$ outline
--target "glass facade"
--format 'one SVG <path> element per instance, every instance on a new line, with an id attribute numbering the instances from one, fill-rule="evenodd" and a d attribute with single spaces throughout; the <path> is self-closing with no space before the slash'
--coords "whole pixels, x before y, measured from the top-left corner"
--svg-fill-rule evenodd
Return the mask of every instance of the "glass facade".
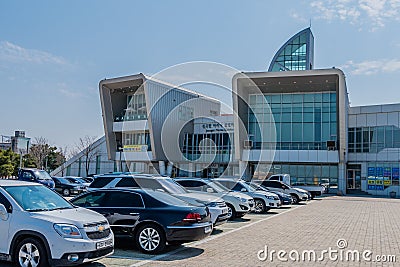
<path id="1" fill-rule="evenodd" d="M 249 110 L 248 127 L 249 137 L 253 142 L 253 149 L 273 149 L 274 143 L 265 141 L 271 133 L 268 129 L 275 126 L 276 134 L 276 150 L 327 150 L 327 141 L 333 141 L 337 142 L 337 101 L 335 92 L 321 92 L 319 93 L 307 93 L 301 94 L 297 93 L 277 94 L 259 94 L 249 95 Z M 269 103 L 270 110 L 266 104 Z"/>
<path id="2" fill-rule="evenodd" d="M 294 36 L 278 51 L 273 60 L 270 66 L 268 71 L 289 71 L 304 70 L 308 70 L 312 69 L 313 47 L 313 36 L 309 28 L 302 31 Z"/>
<path id="3" fill-rule="evenodd" d="M 141 92 L 137 92 L 133 94 L 130 94 L 126 96 L 126 109 L 124 109 L 124 111 L 122 115 L 114 117 L 116 122 L 121 121 L 145 120 L 147 120 L 147 113 L 146 108 L 145 95 L 143 91 Z"/>
<path id="4" fill-rule="evenodd" d="M 395 126 L 379 126 L 375 127 L 353 127 L 348 129 L 348 149 L 349 153 L 377 153 L 386 148 L 400 148 L 400 129 Z"/>
<path id="5" fill-rule="evenodd" d="M 228 163 L 231 159 L 231 152 L 232 146 L 230 141 L 234 139 L 227 133 L 221 133 L 199 134 L 191 134 L 187 133 L 185 136 L 182 152 L 185 158 L 189 160 L 198 160 L 202 154 L 206 156 L 209 155 L 215 157 L 213 161 L 219 163 L 224 162 Z M 215 146 L 212 144 L 215 143 Z"/>
<path id="6" fill-rule="evenodd" d="M 135 151 L 137 151 L 134 149 L 139 149 L 139 151 L 142 151 L 143 147 L 143 146 L 147 146 L 147 151 L 151 151 L 151 144 L 149 132 L 145 131 L 147 132 L 123 132 L 123 144 L 124 150 L 130 148 L 130 150 Z M 133 147 L 136 146 L 140 146 L 140 150 L 139 148 Z"/>

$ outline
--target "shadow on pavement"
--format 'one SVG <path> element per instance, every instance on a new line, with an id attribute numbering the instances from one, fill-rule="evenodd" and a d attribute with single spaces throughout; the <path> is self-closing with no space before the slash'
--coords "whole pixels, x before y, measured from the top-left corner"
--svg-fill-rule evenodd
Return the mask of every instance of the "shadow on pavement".
<path id="1" fill-rule="evenodd" d="M 252 219 L 242 218 L 237 218 L 232 221 L 233 222 L 247 222 L 251 220 Z"/>
<path id="2" fill-rule="evenodd" d="M 188 247 L 182 247 L 179 251 L 179 253 L 175 253 L 171 255 L 158 259 L 156 260 L 161 261 L 169 261 L 182 260 L 194 257 L 201 255 L 204 251 L 204 249 Z"/>

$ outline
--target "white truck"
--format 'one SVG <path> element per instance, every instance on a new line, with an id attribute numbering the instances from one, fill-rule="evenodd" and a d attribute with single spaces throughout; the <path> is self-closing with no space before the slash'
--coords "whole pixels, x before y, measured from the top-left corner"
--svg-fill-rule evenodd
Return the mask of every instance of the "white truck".
<path id="1" fill-rule="evenodd" d="M 307 191 L 311 194 L 311 195 L 312 200 L 315 196 L 319 196 L 326 192 L 326 186 L 324 185 L 302 185 L 294 183 L 291 182 L 291 178 L 289 174 L 275 174 L 270 176 L 267 180 L 276 181 L 280 181 L 286 184 L 293 186 L 297 188 L 303 189 Z"/>

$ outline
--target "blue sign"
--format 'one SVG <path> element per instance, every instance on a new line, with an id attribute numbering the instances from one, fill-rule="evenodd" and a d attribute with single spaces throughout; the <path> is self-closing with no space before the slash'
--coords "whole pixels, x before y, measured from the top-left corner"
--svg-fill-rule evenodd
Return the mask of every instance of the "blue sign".
<path id="1" fill-rule="evenodd" d="M 383 167 L 377 167 L 376 170 L 376 176 L 378 177 L 382 177 L 383 175 Z"/>
<path id="2" fill-rule="evenodd" d="M 366 189 L 371 190 L 376 190 L 376 185 L 368 185 L 368 188 Z"/>
<path id="3" fill-rule="evenodd" d="M 391 168 L 389 167 L 385 167 L 384 170 L 384 177 L 390 177 L 391 175 Z"/>
<path id="4" fill-rule="evenodd" d="M 375 173 L 375 167 L 368 167 L 368 177 L 375 177 L 376 176 Z"/>
<path id="5" fill-rule="evenodd" d="M 384 185 L 376 185 L 376 190 L 384 190 Z"/>
<path id="6" fill-rule="evenodd" d="M 392 179 L 395 180 L 399 180 L 399 168 L 392 168 Z"/>

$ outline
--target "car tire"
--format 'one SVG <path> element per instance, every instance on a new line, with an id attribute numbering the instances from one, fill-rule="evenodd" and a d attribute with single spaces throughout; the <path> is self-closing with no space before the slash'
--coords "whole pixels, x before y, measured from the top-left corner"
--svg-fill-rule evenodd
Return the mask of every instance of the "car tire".
<path id="1" fill-rule="evenodd" d="M 232 220 L 236 218 L 237 216 L 236 210 L 235 209 L 232 205 L 227 203 L 228 210 L 228 214 L 231 216 L 227 219 L 230 220 Z"/>
<path id="2" fill-rule="evenodd" d="M 63 189 L 62 193 L 64 194 L 62 195 L 67 197 L 70 196 L 70 190 L 66 188 L 67 189 Z"/>
<path id="3" fill-rule="evenodd" d="M 15 248 L 14 253 L 13 259 L 15 266 L 31 266 L 44 267 L 48 267 L 49 265 L 48 261 L 47 252 L 43 244 L 35 238 L 28 237 L 19 242 Z"/>
<path id="4" fill-rule="evenodd" d="M 146 224 L 141 226 L 138 230 L 136 234 L 136 243 L 139 249 L 143 252 L 149 254 L 157 254 L 161 252 L 165 249 L 166 243 L 166 239 L 165 234 L 161 227 L 157 225 L 153 224 Z"/>
<path id="5" fill-rule="evenodd" d="M 255 208 L 254 213 L 257 213 L 258 214 L 267 212 L 266 205 L 264 201 L 265 200 L 259 199 L 254 199 L 255 201 Z"/>
<path id="6" fill-rule="evenodd" d="M 292 198 L 292 204 L 298 204 L 300 201 L 299 197 L 295 194 L 291 194 Z"/>

